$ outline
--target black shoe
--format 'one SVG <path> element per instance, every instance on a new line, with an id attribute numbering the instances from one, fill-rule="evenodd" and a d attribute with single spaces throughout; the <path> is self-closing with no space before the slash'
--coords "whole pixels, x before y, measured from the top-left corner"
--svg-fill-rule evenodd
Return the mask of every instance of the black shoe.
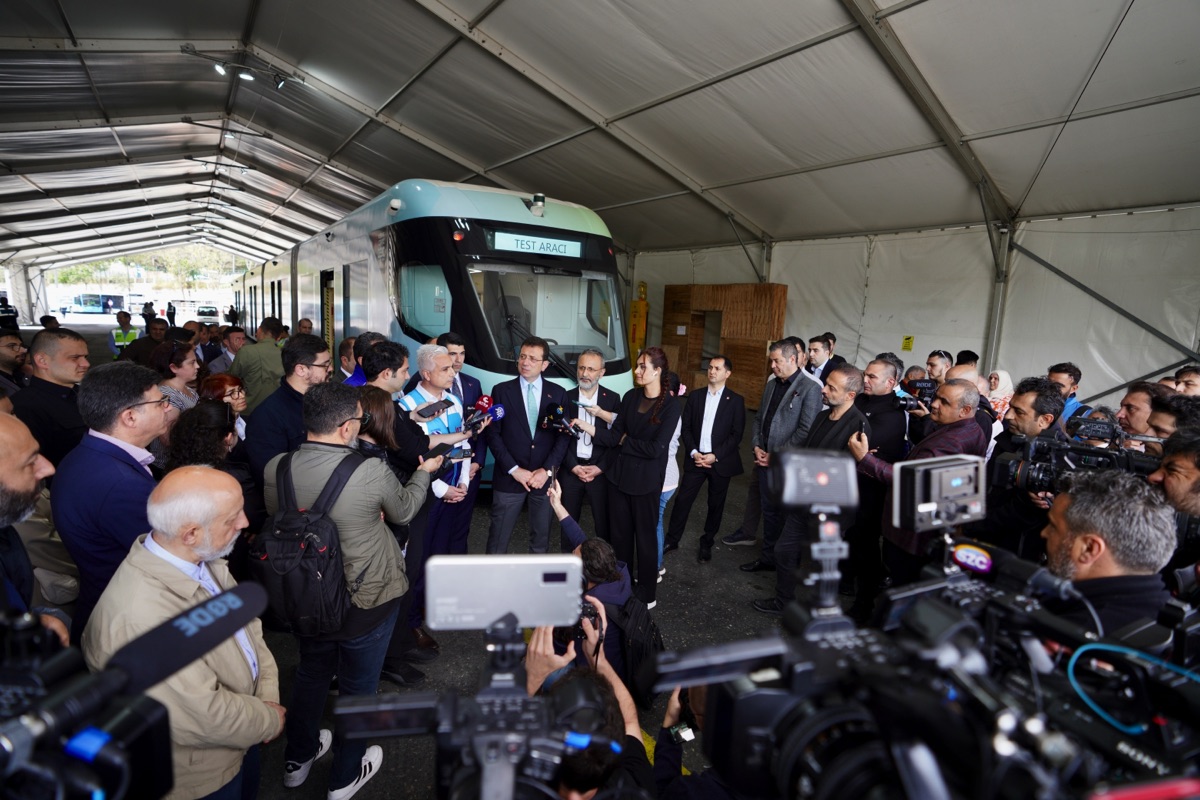
<path id="1" fill-rule="evenodd" d="M 421 685 L 426 679 L 426 674 L 406 663 L 397 664 L 394 669 L 386 667 L 381 670 L 380 678 L 401 687 L 407 688 Z"/>
<path id="2" fill-rule="evenodd" d="M 722 543 L 728 546 L 750 546 L 756 544 L 757 538 L 753 536 L 748 536 L 743 533 L 741 529 L 739 529 L 731 534 L 721 538 Z"/>
<path id="3" fill-rule="evenodd" d="M 766 562 L 760 558 L 748 563 L 740 565 L 739 569 L 744 572 L 753 572 L 774 571 L 777 567 L 772 563 Z"/>
<path id="4" fill-rule="evenodd" d="M 411 664 L 420 664 L 432 662 L 441 654 L 438 650 L 415 647 L 401 654 L 402 659 Z"/>
<path id="5" fill-rule="evenodd" d="M 704 543 L 700 543 L 697 558 L 698 562 L 705 563 L 711 561 L 712 549 L 711 545 Z"/>
<path id="6" fill-rule="evenodd" d="M 782 608 L 777 598 L 773 597 L 769 598 L 751 601 L 753 608 L 758 611 L 773 616 L 782 616 Z"/>
<path id="7" fill-rule="evenodd" d="M 668 543 L 670 542 L 664 544 L 663 551 L 663 557 L 679 549 L 679 543 Z"/>

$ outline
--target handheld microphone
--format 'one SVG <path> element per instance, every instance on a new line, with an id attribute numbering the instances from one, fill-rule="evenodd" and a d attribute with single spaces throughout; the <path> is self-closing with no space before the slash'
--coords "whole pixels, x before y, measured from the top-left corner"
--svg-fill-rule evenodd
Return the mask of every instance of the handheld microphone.
<path id="1" fill-rule="evenodd" d="M 973 540 L 958 540 L 953 547 L 952 556 L 954 563 L 965 570 L 981 576 L 987 581 L 1014 583 L 1039 595 L 1062 600 L 1078 599 L 1082 596 L 1069 580 L 1056 577 L 1045 568 L 1021 559 L 1011 552 Z"/>
<path id="2" fill-rule="evenodd" d="M 418 415 L 425 419 L 431 419 L 438 416 L 447 409 L 453 407 L 454 403 L 452 399 L 447 398 L 433 403 L 418 410 Z"/>
<path id="3" fill-rule="evenodd" d="M 488 410 L 493 405 L 494 401 L 490 395 L 481 395 L 474 405 L 473 410 L 463 423 L 465 427 L 474 427 L 482 423 L 488 416 Z"/>
<path id="4" fill-rule="evenodd" d="M 494 421 L 501 419 L 505 416 L 505 410 L 503 404 L 497 404 L 488 409 L 488 416 Z"/>
<path id="5" fill-rule="evenodd" d="M 566 434 L 578 440 L 580 433 L 566 418 L 563 407 L 560 405 L 552 408 L 550 412 L 543 421 L 542 427 Z"/>
<path id="6" fill-rule="evenodd" d="M 37 743 L 64 735 L 100 711 L 118 694 L 136 695 L 161 682 L 216 647 L 255 619 L 267 606 L 267 592 L 260 584 L 246 583 L 211 598 L 187 610 L 127 644 L 115 653 L 99 673 L 77 675 L 23 716 L 5 722 L 0 728 L 0 771 L 7 775 L 28 761 Z"/>

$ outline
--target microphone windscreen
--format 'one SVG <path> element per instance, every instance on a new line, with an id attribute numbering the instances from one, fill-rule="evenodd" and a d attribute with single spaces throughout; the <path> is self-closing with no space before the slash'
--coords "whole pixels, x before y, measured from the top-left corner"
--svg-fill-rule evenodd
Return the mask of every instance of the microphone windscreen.
<path id="1" fill-rule="evenodd" d="M 494 420 L 502 419 L 505 415 L 505 410 L 503 404 L 498 404 L 491 406 L 488 410 L 488 415 Z"/>
<path id="2" fill-rule="evenodd" d="M 479 411 L 487 411 L 492 406 L 494 401 L 491 396 L 486 394 L 480 396 L 474 404 L 474 408 Z"/>
<path id="3" fill-rule="evenodd" d="M 211 598 L 166 621 L 118 650 L 106 664 L 105 669 L 117 669 L 129 676 L 124 690 L 125 694 L 140 694 L 201 657 L 246 626 L 265 610 L 268 600 L 266 590 L 257 583 L 245 583 Z"/>

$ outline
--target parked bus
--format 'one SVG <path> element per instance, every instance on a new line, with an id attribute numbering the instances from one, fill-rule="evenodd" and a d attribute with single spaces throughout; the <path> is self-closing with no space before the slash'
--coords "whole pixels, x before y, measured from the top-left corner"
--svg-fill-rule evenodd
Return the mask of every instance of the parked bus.
<path id="1" fill-rule="evenodd" d="M 69 305 L 60 306 L 60 310 L 64 315 L 68 313 L 97 314 L 113 314 L 126 308 L 124 294 L 95 294 L 87 293 L 73 296 Z"/>
<path id="2" fill-rule="evenodd" d="M 543 376 L 568 387 L 573 386 L 578 353 L 592 347 L 603 353 L 606 365 L 605 385 L 621 394 L 633 385 L 612 241 L 606 226 L 595 213 L 579 205 L 502 190 L 424 180 L 409 180 L 399 183 L 319 234 L 236 278 L 233 288 L 239 323 L 252 333 L 265 316 L 276 316 L 289 325 L 306 316 L 333 351 L 342 339 L 371 329 L 414 349 L 448 329 L 467 339 L 466 371 L 479 379 L 486 393 L 497 383 L 517 375 L 516 361 L 521 341 L 532 334 L 550 342 L 552 362 Z"/>

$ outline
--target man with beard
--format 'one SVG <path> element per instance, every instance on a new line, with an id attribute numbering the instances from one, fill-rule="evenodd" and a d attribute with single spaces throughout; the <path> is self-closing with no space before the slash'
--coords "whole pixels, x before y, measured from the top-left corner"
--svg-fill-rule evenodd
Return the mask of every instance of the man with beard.
<path id="1" fill-rule="evenodd" d="M 7 396 L 11 397 L 27 385 L 28 379 L 23 370 L 28 351 L 23 342 L 19 331 L 0 329 L 0 387 Z"/>
<path id="2" fill-rule="evenodd" d="M 13 416 L 0 414 L 0 575 L 9 609 L 39 611 L 31 607 L 34 588 L 33 567 L 14 525 L 26 519 L 34 510 L 42 489 L 44 479 L 54 473 L 54 468 L 40 452 L 38 443 L 24 424 Z M 39 614 L 42 624 L 56 635 L 65 647 L 68 643 L 68 631 L 63 621 L 50 614 Z"/>
<path id="3" fill-rule="evenodd" d="M 605 541 L 610 541 L 608 518 L 608 480 L 605 472 L 610 466 L 610 450 L 585 433 L 581 433 L 578 438 L 568 443 L 558 480 L 562 489 L 562 503 L 573 520 L 581 519 L 584 496 L 588 498 L 592 512 L 594 534 Z M 595 349 L 586 349 L 577 358 L 577 387 L 566 393 L 566 414 L 578 417 L 592 424 L 598 424 L 597 419 L 611 427 L 621 402 L 621 396 L 602 386 L 599 380 L 606 374 L 603 354 Z M 562 552 L 570 552 L 565 530 L 561 538 Z"/>
<path id="4" fill-rule="evenodd" d="M 90 669 L 98 672 L 123 645 L 194 606 L 236 586 L 223 560 L 246 525 L 241 487 L 231 476 L 210 467 L 190 466 L 171 471 L 149 497 L 147 514 L 152 530 L 138 536 L 95 607 L 83 638 L 83 651 Z M 169 711 L 175 793 L 182 797 L 235 797 L 252 796 L 259 785 L 259 744 L 271 741 L 283 731 L 285 710 L 279 703 L 278 669 L 262 635 L 260 620 L 255 620 L 200 658 L 146 692 Z"/>
<path id="5" fill-rule="evenodd" d="M 1120 470 L 1093 471 L 1087 470 L 1065 474 L 1063 490 L 1054 499 L 1043 534 L 1049 571 L 1058 577 L 1072 581 L 1094 608 L 1106 634 L 1140 619 L 1154 619 L 1170 597 L 1159 571 L 1167 564 L 1177 544 L 1173 511 L 1159 491 L 1140 478 Z M 1048 608 L 1063 617 L 1094 631 L 1091 615 L 1085 606 L 1075 601 L 1048 604 Z"/>

